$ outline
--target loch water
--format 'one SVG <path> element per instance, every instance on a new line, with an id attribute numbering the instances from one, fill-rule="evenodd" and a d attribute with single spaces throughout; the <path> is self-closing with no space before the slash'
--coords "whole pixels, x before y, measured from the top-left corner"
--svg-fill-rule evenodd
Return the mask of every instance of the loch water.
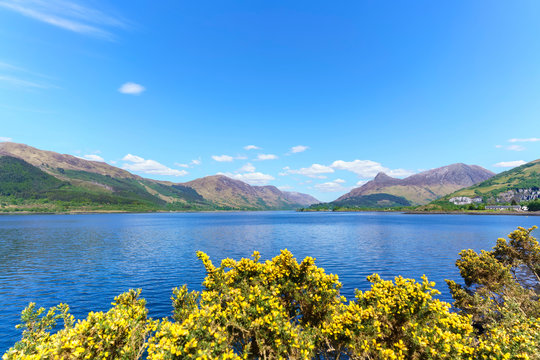
<path id="1" fill-rule="evenodd" d="M 444 279 L 459 280 L 459 273 L 454 264 L 459 251 L 466 248 L 477 250 L 491 248 L 498 237 L 504 237 L 518 226 L 540 225 L 540 217 L 528 216 L 413 215 L 394 213 L 359 212 L 355 213 L 306 213 L 284 212 L 170 213 L 138 214 L 48 215 L 9 215 L 0 217 L 0 356 L 21 336 L 15 328 L 22 310 L 30 301 L 49 308 L 61 302 L 69 304 L 76 318 L 84 318 L 89 311 L 106 311 L 115 296 L 131 288 L 140 288 L 153 318 L 170 316 L 172 311 L 171 300 L 172 288 L 186 283 L 191 290 L 200 290 L 205 274 L 202 264 L 196 257 L 196 250 L 203 250 L 218 264 L 221 259 L 248 257 L 257 249 L 265 260 L 276 256 L 282 248 L 290 250 L 299 261 L 307 256 L 316 257 L 316 264 L 330 273 L 338 274 L 343 285 L 342 294 L 351 300 L 355 288 L 365 290 L 370 287 L 365 277 L 378 272 L 386 280 L 398 275 L 418 279 L 425 273 L 441 292 L 441 300 L 451 301 Z"/>

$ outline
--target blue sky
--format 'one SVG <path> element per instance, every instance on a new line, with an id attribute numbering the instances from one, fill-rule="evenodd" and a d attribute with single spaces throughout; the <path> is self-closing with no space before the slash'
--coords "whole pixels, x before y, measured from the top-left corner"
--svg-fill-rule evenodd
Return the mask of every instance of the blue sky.
<path id="1" fill-rule="evenodd" d="M 328 202 L 383 171 L 398 177 L 457 162 L 480 165 L 496 172 L 540 157 L 540 2 L 536 1 L 283 1 L 204 1 L 0 0 L 0 140 L 11 140 L 44 149 L 108 162 L 146 177 L 181 182 L 219 172 L 255 185 L 271 184 L 283 189 L 306 192 Z"/>

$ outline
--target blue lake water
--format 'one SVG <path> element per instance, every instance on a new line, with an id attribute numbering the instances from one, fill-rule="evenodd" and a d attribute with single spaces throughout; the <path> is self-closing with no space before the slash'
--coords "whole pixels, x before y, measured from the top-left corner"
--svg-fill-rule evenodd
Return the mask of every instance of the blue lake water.
<path id="1" fill-rule="evenodd" d="M 170 298 L 172 288 L 183 284 L 200 291 L 205 269 L 195 255 L 196 250 L 206 251 L 216 264 L 224 257 L 240 258 L 250 256 L 254 250 L 260 251 L 264 260 L 276 256 L 280 249 L 289 249 L 299 261 L 307 256 L 317 257 L 316 263 L 330 273 L 338 274 L 343 285 L 342 294 L 351 299 L 355 288 L 365 290 L 370 287 L 365 277 L 375 272 L 388 279 L 398 275 L 419 279 L 424 273 L 435 282 L 443 300 L 452 301 L 443 279 L 460 279 L 454 263 L 461 248 L 490 249 L 498 238 L 506 235 L 518 226 L 540 225 L 540 217 L 510 216 L 423 215 L 410 215 L 393 213 L 316 213 L 276 212 L 232 212 L 228 213 L 197 213 L 0 216 L 0 355 L 21 336 L 16 328 L 21 310 L 31 301 L 48 308 L 62 302 L 69 304 L 75 317 L 82 318 L 90 311 L 107 310 L 115 296 L 131 288 L 141 288 L 152 318 L 170 316 L 172 310 Z"/>

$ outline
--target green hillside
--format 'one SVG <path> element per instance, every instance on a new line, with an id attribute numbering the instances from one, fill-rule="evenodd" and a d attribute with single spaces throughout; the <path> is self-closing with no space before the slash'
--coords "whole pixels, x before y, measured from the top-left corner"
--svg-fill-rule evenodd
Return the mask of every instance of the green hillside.
<path id="1" fill-rule="evenodd" d="M 364 195 L 344 200 L 327 203 L 315 204 L 301 210 L 304 211 L 326 211 L 330 210 L 335 211 L 363 210 L 370 209 L 402 208 L 412 206 L 411 202 L 403 197 L 392 195 L 391 194 L 377 193 L 378 194 Z"/>
<path id="2" fill-rule="evenodd" d="M 26 199 L 36 198 L 42 198 L 47 196 L 47 192 L 60 189 L 68 184 L 59 180 L 52 176 L 20 159 L 4 156 L 0 158 L 0 196 L 9 197 L 9 196 L 18 197 Z"/>
<path id="3" fill-rule="evenodd" d="M 472 186 L 457 191 L 418 209 L 421 210 L 458 210 L 468 208 L 474 209 L 481 208 L 485 205 L 494 204 L 528 204 L 539 197 L 540 193 L 540 160 L 536 160 L 498 174 L 487 180 Z M 448 200 L 455 197 L 466 197 L 480 201 L 470 205 L 455 205 Z"/>
<path id="4" fill-rule="evenodd" d="M 540 159 L 503 172 L 485 181 L 470 187 L 458 191 L 444 197 L 443 199 L 447 200 L 453 197 L 459 196 L 476 197 L 481 197 L 486 201 L 497 196 L 502 193 L 510 190 L 529 189 L 540 189 Z"/>
<path id="5" fill-rule="evenodd" d="M 410 206 L 412 205 L 410 201 L 403 197 L 384 193 L 377 193 L 375 194 L 365 195 L 352 198 L 340 201 L 335 201 L 330 204 L 341 207 L 351 207 L 374 208 L 401 207 L 406 206 Z"/>
<path id="6" fill-rule="evenodd" d="M 70 155 L 37 149 L 27 145 L 9 142 L 0 142 L 0 212 L 27 211 L 45 212 L 108 211 L 164 211 L 237 210 L 273 210 L 292 209 L 318 202 L 312 197 L 305 194 L 281 191 L 273 186 L 252 186 L 244 182 L 221 175 L 209 176 L 184 183 L 174 183 L 144 178 L 101 161 L 91 161 Z"/>
<path id="7" fill-rule="evenodd" d="M 76 209 L 84 211 L 105 210 L 134 211 L 181 210 L 207 210 L 213 208 L 211 204 L 205 200 L 194 190 L 181 185 L 169 186 L 143 179 L 139 180 L 131 178 L 114 178 L 108 175 L 104 175 L 82 171 L 57 168 L 52 171 L 56 177 L 20 159 L 3 155 L 0 159 L 0 195 L 1 207 L 3 211 L 65 211 Z"/>

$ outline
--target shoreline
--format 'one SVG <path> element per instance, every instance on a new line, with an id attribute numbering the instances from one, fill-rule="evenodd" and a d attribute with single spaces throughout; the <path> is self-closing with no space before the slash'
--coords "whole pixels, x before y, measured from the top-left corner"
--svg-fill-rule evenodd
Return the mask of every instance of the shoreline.
<path id="1" fill-rule="evenodd" d="M 400 213 L 404 215 L 490 215 L 501 216 L 499 215 L 522 216 L 540 216 L 540 211 L 534 212 L 516 212 L 508 211 L 486 212 L 479 211 L 475 212 L 441 211 L 416 211 L 412 210 L 408 211 L 398 210 L 386 210 L 375 209 L 371 210 L 333 211 L 328 210 L 310 211 L 300 211 L 293 209 L 283 209 L 261 210 L 246 209 L 244 210 L 214 210 L 192 211 L 187 210 L 169 211 L 136 211 L 114 210 L 76 211 L 78 210 L 63 212 L 42 212 L 22 211 L 0 212 L 0 216 L 23 215 L 87 215 L 110 214 L 142 214 L 165 213 L 169 214 L 178 213 L 223 213 L 246 212 L 260 212 L 287 211 L 313 213 L 323 212 L 330 213 L 335 212 L 342 213 L 367 212 Z"/>
<path id="2" fill-rule="evenodd" d="M 522 212 L 508 211 L 486 212 L 479 211 L 475 212 L 468 212 L 446 211 L 408 211 L 403 214 L 417 215 L 421 214 L 432 215 L 438 215 L 436 214 L 443 215 L 496 215 L 496 216 L 500 215 L 523 216 L 540 216 L 540 212 Z"/>

